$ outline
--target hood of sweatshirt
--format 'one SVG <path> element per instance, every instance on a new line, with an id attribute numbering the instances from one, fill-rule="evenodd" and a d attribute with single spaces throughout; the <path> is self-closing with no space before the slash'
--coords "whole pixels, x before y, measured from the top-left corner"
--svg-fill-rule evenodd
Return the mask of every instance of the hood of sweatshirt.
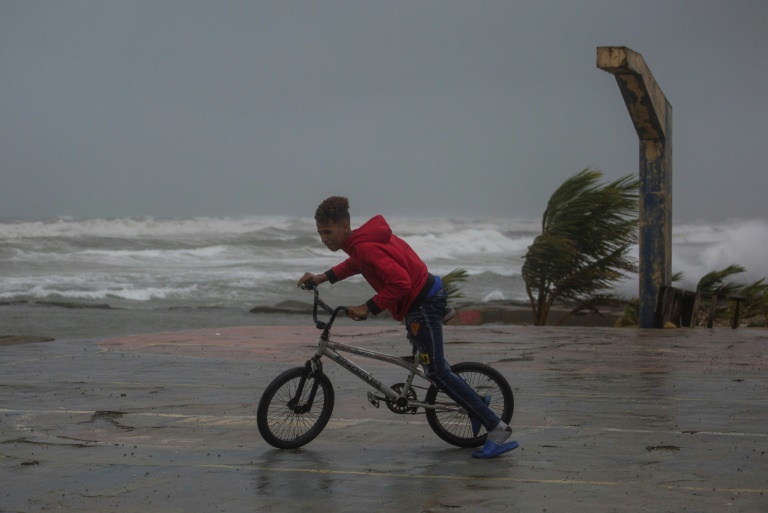
<path id="1" fill-rule="evenodd" d="M 370 219 L 358 228 L 353 230 L 352 233 L 345 243 L 343 249 L 347 253 L 357 244 L 369 242 L 380 243 L 385 243 L 389 241 L 392 235 L 392 230 L 382 215 L 377 215 Z"/>

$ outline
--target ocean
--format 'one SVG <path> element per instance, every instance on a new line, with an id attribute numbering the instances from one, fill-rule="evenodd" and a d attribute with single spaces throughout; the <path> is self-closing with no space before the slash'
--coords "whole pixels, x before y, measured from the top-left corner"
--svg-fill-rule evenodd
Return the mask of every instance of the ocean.
<path id="1" fill-rule="evenodd" d="M 254 216 L 238 218 L 155 219 L 151 218 L 75 219 L 0 222 L 0 335 L 23 331 L 39 333 L 58 330 L 72 336 L 101 336 L 107 332 L 132 333 L 223 323 L 256 324 L 299 324 L 308 322 L 304 315 L 248 313 L 253 307 L 274 307 L 286 301 L 311 302 L 311 295 L 294 287 L 297 280 L 305 271 L 321 273 L 342 260 L 345 254 L 329 252 L 320 242 L 312 218 Z M 470 274 L 461 287 L 465 302 L 526 301 L 526 294 L 520 272 L 526 250 L 540 230 L 539 219 L 459 219 L 400 218 L 387 216 L 393 231 L 406 240 L 420 255 L 434 274 L 444 274 L 460 267 Z M 684 274 L 683 286 L 693 287 L 704 273 L 736 263 L 748 268 L 741 281 L 752 281 L 768 275 L 768 221 L 755 220 L 714 224 L 689 222 L 673 226 L 673 270 Z M 358 276 L 320 290 L 330 304 L 359 304 L 372 295 L 372 289 Z M 637 296 L 637 278 L 632 277 L 616 286 L 617 293 L 627 297 Z M 104 321 L 117 316 L 121 321 Z"/>

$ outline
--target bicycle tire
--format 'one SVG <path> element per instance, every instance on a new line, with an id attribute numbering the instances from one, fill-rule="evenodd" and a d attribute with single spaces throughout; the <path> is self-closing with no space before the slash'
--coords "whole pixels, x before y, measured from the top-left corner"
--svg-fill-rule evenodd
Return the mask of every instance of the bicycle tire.
<path id="1" fill-rule="evenodd" d="M 312 377 L 308 376 L 311 370 L 307 367 L 297 367 L 284 371 L 268 385 L 260 399 L 257 411 L 257 426 L 262 437 L 268 444 L 281 449 L 295 449 L 308 443 L 318 436 L 325 427 L 331 416 L 334 404 L 334 392 L 329 378 L 324 374 L 318 374 Z M 302 378 L 307 378 L 297 406 L 305 405 L 316 381 L 318 386 L 311 409 L 306 412 L 298 412 L 288 404 L 295 396 Z"/>
<path id="2" fill-rule="evenodd" d="M 506 423 L 510 422 L 514 409 L 514 398 L 512 390 L 508 382 L 500 372 L 486 364 L 475 362 L 462 362 L 451 366 L 452 371 L 463 379 L 481 396 L 491 396 L 490 408 Z M 431 428 L 440 438 L 450 444 L 463 448 L 476 447 L 484 444 L 487 436 L 487 431 L 483 427 L 477 436 L 473 435 L 470 420 L 467 414 L 451 411 L 428 408 L 426 412 L 426 417 Z M 442 390 L 441 392 L 433 383 L 428 390 L 425 399 L 428 404 L 432 405 L 436 403 L 454 403 Z"/>

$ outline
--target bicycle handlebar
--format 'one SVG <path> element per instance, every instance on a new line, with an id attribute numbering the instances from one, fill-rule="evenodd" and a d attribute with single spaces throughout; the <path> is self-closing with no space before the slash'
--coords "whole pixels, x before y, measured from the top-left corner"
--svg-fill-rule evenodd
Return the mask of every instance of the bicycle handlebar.
<path id="1" fill-rule="evenodd" d="M 334 308 L 330 306 L 321 299 L 319 295 L 318 285 L 310 281 L 304 283 L 299 287 L 303 290 L 312 291 L 314 295 L 313 308 L 313 320 L 317 328 L 322 330 L 330 328 L 338 314 L 343 311 L 345 314 L 349 315 L 349 307 L 343 306 L 339 306 Z M 329 318 L 327 322 L 318 320 L 318 307 L 321 308 L 329 314 Z M 362 320 L 366 320 L 366 316 L 359 319 Z"/>

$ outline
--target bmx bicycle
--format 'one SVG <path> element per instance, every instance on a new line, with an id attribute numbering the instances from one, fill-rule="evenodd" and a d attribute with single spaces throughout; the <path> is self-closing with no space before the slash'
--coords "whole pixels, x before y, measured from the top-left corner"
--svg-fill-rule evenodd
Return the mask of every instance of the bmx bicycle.
<path id="1" fill-rule="evenodd" d="M 260 434 L 267 443 L 279 449 L 294 449 L 309 443 L 321 433 L 330 419 L 335 401 L 334 391 L 329 377 L 323 372 L 322 357 L 327 357 L 368 384 L 374 391 L 368 392 L 368 399 L 377 409 L 382 402 L 393 412 L 399 415 L 424 413 L 431 429 L 444 441 L 455 446 L 469 448 L 485 444 L 487 433 L 483 426 L 475 435 L 468 414 L 433 383 L 428 382 L 414 352 L 411 356 L 399 357 L 332 341 L 330 335 L 332 325 L 341 312 L 348 313 L 348 307 L 330 307 L 320 298 L 317 285 L 308 282 L 301 287 L 314 293 L 313 319 L 317 328 L 322 330 L 316 352 L 303 366 L 288 369 L 275 378 L 265 389 L 257 409 L 257 423 Z M 484 398 L 490 408 L 507 424 L 512 419 L 514 404 L 513 392 L 508 382 L 500 372 L 486 364 L 477 362 L 463 362 L 452 365 L 451 370 L 466 381 L 474 391 Z M 405 381 L 391 386 L 386 385 L 359 366 L 345 357 L 341 352 L 384 362 L 402 367 L 408 372 Z M 324 310 L 328 316 L 327 321 L 318 320 L 318 309 Z M 427 382 L 423 385 L 414 384 L 415 377 Z"/>

